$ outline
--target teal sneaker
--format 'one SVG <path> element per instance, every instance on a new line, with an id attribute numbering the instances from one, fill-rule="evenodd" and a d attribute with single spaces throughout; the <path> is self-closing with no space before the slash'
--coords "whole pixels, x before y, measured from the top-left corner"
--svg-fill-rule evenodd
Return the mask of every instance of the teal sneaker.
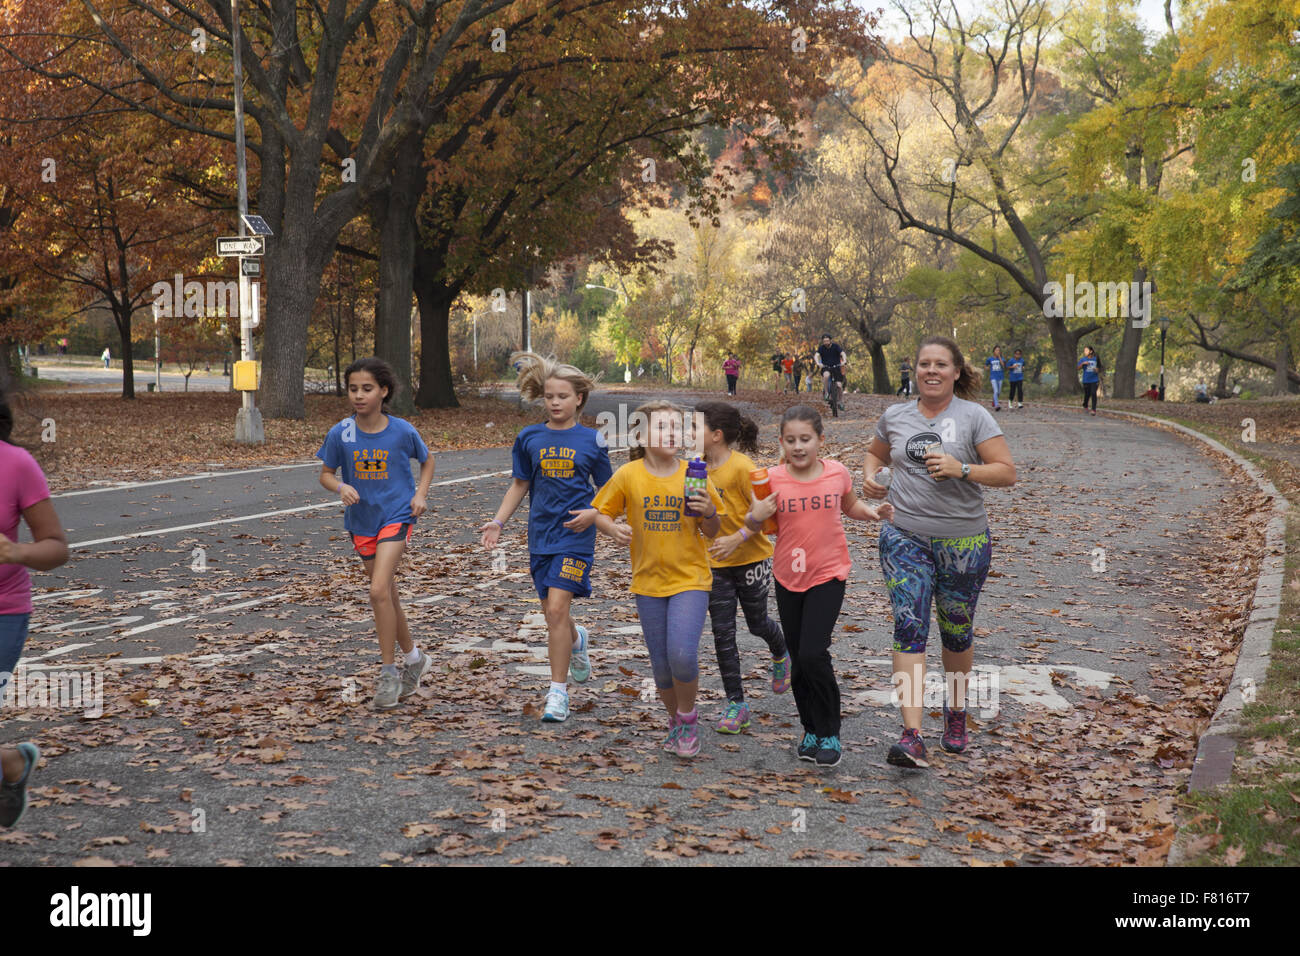
<path id="1" fill-rule="evenodd" d="M 34 743 L 24 742 L 17 745 L 17 749 L 22 753 L 26 760 L 26 766 L 22 776 L 18 781 L 0 783 L 0 826 L 13 827 L 22 819 L 27 808 L 27 784 L 30 774 L 40 759 L 40 751 Z"/>
<path id="2" fill-rule="evenodd" d="M 545 722 L 564 722 L 569 714 L 569 702 L 568 695 L 559 691 L 550 691 L 547 695 L 543 715 L 541 719 Z"/>
<path id="3" fill-rule="evenodd" d="M 716 728 L 717 732 L 727 734 L 737 734 L 751 725 L 751 715 L 747 704 L 743 702 L 729 701 L 725 713 Z"/>
<path id="4" fill-rule="evenodd" d="M 586 628 L 581 625 L 575 625 L 579 639 L 579 643 L 572 651 L 569 672 L 571 679 L 577 683 L 584 683 L 590 678 L 592 670 L 589 655 L 589 634 Z"/>
<path id="5" fill-rule="evenodd" d="M 830 768 L 838 765 L 841 759 L 841 744 L 838 736 L 820 738 L 819 747 L 814 758 L 817 766 Z"/>
<path id="6" fill-rule="evenodd" d="M 816 761 L 816 756 L 820 748 L 820 740 L 816 735 L 807 731 L 797 747 L 797 752 L 799 759 L 814 762 Z"/>

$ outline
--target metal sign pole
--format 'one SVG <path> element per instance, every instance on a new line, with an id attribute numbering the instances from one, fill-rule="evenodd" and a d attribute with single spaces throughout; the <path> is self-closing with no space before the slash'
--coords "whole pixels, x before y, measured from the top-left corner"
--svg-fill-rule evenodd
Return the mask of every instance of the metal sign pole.
<path id="1" fill-rule="evenodd" d="M 247 234 L 245 221 L 248 211 L 244 115 L 242 85 L 241 31 L 239 24 L 238 0 L 231 0 L 231 30 L 233 61 L 233 80 L 239 223 L 239 237 Z M 253 390 L 244 390 L 242 394 L 241 408 L 237 414 L 236 427 L 236 441 L 241 443 L 260 444 L 265 440 L 261 413 L 255 403 Z M 239 295 L 241 334 L 241 358 L 246 361 L 254 360 L 252 336 L 250 290 L 248 277 L 241 266 L 239 278 Z"/>

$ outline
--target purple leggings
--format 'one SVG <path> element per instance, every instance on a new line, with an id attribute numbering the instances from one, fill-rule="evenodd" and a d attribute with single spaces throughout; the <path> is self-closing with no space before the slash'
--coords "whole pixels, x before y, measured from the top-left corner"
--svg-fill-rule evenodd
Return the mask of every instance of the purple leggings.
<path id="1" fill-rule="evenodd" d="M 656 686 L 665 690 L 673 687 L 674 682 L 687 683 L 698 679 L 698 648 L 707 611 L 710 592 L 706 590 L 689 590 L 665 597 L 635 596 L 644 639 L 649 652 Z"/>

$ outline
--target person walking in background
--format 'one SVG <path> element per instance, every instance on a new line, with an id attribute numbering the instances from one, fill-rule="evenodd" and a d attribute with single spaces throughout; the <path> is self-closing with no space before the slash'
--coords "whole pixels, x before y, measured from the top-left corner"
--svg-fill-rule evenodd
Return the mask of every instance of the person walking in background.
<path id="1" fill-rule="evenodd" d="M 730 352 L 728 359 L 724 361 L 723 366 L 724 373 L 727 381 L 727 391 L 729 396 L 735 396 L 740 367 L 740 363 L 735 354 Z"/>
<path id="2" fill-rule="evenodd" d="M 104 368 L 107 369 L 110 367 L 111 356 L 109 347 L 106 346 L 101 355 L 101 358 L 104 364 Z"/>
<path id="3" fill-rule="evenodd" d="M 912 368 L 906 356 L 902 361 L 900 367 L 901 384 L 895 396 L 910 396 L 910 376 Z"/>
<path id="4" fill-rule="evenodd" d="M 793 384 L 794 380 L 793 376 L 793 372 L 795 361 L 793 356 L 789 354 L 783 354 L 781 361 L 784 384 L 783 391 L 788 392 Z"/>
<path id="5" fill-rule="evenodd" d="M 1017 475 L 1008 444 L 995 418 L 979 404 L 979 378 L 950 338 L 932 335 L 922 341 L 916 358 L 918 401 L 891 405 L 881 416 L 864 460 L 864 495 L 895 504 L 895 514 L 880 528 L 879 559 L 893 610 L 893 679 L 900 692 L 903 732 L 886 757 L 890 764 L 907 767 L 928 767 L 925 745 L 920 735 L 923 706 L 925 653 L 933 599 L 940 632 L 947 698 L 943 708 L 943 750 L 959 754 L 967 748 L 966 689 L 973 665 L 974 613 L 992 558 L 991 540 L 981 486 L 1012 487 Z M 893 464 L 892 480 L 885 485 L 876 480 L 882 466 Z"/>
<path id="6" fill-rule="evenodd" d="M 45 477 L 38 463 L 26 449 L 12 442 L 13 414 L 5 396 L 0 392 L 0 472 L 6 476 L 0 487 L 0 584 L 0 698 L 8 691 L 8 682 L 15 671 L 25 643 L 32 611 L 30 569 L 48 571 L 68 562 L 67 536 L 51 501 Z M 30 775 L 41 757 L 38 747 L 29 741 L 0 748 L 0 827 L 15 827 L 27 809 L 27 787 Z M 19 543 L 19 520 L 27 524 L 33 543 Z"/>
<path id="7" fill-rule="evenodd" d="M 804 373 L 804 357 L 796 355 L 793 359 L 792 366 L 792 370 L 794 389 L 795 394 L 798 394 Z"/>
<path id="8" fill-rule="evenodd" d="M 1002 357 L 1000 346 L 995 346 L 992 355 L 986 359 L 984 364 L 988 367 L 990 382 L 993 394 L 993 400 L 992 405 L 995 411 L 1000 410 L 1000 392 L 1004 377 L 1005 363 Z"/>
<path id="9" fill-rule="evenodd" d="M 1091 415 L 1095 416 L 1097 400 L 1100 389 L 1100 378 L 1101 368 L 1099 359 L 1091 346 L 1084 346 L 1084 357 L 1078 361 L 1077 367 L 1082 370 L 1082 382 L 1084 390 L 1083 407 L 1087 409 L 1091 401 Z"/>
<path id="10" fill-rule="evenodd" d="M 1009 408 L 1023 408 L 1023 389 L 1024 361 L 1021 349 L 1016 349 L 1007 365 L 1009 388 Z M 1017 407 L 1017 397 L 1020 399 Z"/>

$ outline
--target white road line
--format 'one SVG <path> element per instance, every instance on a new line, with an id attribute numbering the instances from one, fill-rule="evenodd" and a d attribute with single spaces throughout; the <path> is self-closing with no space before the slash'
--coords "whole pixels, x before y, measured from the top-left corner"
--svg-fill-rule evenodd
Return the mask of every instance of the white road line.
<path id="1" fill-rule="evenodd" d="M 252 521 L 264 518 L 332 507 L 340 507 L 341 503 L 337 497 L 330 500 L 310 505 L 191 524 L 73 543 L 69 544 L 69 548 L 83 548 L 95 545 L 168 534 L 219 525 Z M 510 469 L 435 482 L 430 487 L 436 487 L 503 476 L 511 474 Z"/>
<path id="2" fill-rule="evenodd" d="M 74 670 L 102 667 L 109 664 L 118 665 L 142 665 L 157 664 L 171 658 L 202 667 L 209 667 L 225 661 L 242 659 L 264 651 L 270 651 L 286 645 L 272 642 L 243 651 L 226 653 L 214 653 L 192 657 L 183 657 L 179 655 L 161 655 L 127 658 L 107 658 L 97 661 L 55 664 L 49 665 L 24 662 L 19 666 L 33 671 Z"/>
<path id="3" fill-rule="evenodd" d="M 273 595 L 227 606 L 213 608 L 208 612 L 167 619 L 113 634 L 93 642 L 72 644 L 57 648 L 37 657 L 29 658 L 33 662 L 67 654 L 111 640 L 115 640 L 173 625 L 230 611 L 235 611 L 288 598 L 287 592 Z"/>
<path id="4" fill-rule="evenodd" d="M 106 486 L 59 493 L 50 497 L 54 498 L 63 498 L 98 493 L 129 490 L 171 483 L 202 480 L 213 478 L 242 475 L 273 471 L 301 468 L 321 464 L 318 461 L 280 466 L 271 466 L 249 469 L 199 473 L 187 476 L 160 480 L 135 482 L 121 482 Z"/>

